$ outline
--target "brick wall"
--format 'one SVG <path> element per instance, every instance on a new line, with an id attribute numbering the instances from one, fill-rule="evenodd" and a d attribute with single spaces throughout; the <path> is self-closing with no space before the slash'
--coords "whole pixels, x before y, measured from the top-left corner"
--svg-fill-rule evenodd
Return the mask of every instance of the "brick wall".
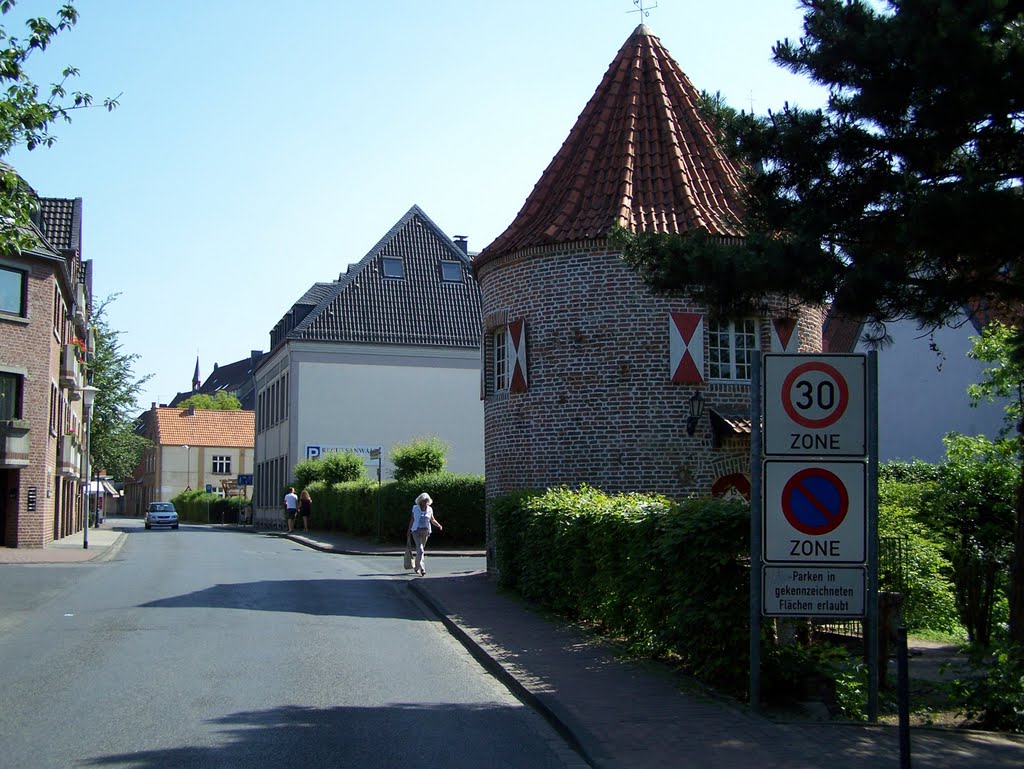
<path id="1" fill-rule="evenodd" d="M 686 434 L 689 400 L 696 387 L 671 383 L 668 320 L 670 312 L 704 313 L 704 308 L 687 298 L 654 297 L 613 250 L 584 245 L 532 249 L 498 258 L 479 269 L 485 333 L 519 317 L 525 319 L 529 386 L 525 393 L 493 393 L 490 355 L 485 355 L 485 467 L 488 499 L 521 488 L 538 488 L 586 482 L 610 492 L 647 491 L 679 497 L 693 493 L 708 493 L 717 477 L 737 472 L 749 474 L 749 438 L 728 437 L 715 449 L 707 410 L 693 437 Z M 750 414 L 750 382 L 705 381 L 702 388 L 708 410 Z M 769 305 L 766 317 L 796 316 L 801 351 L 820 351 L 822 312 L 817 309 L 795 311 L 780 300 Z M 769 323 L 760 322 L 761 350 L 770 350 Z"/>
<path id="2" fill-rule="evenodd" d="M 11 318 L 0 314 L 0 363 L 12 368 L 23 369 L 22 418 L 29 422 L 29 465 L 20 469 L 0 470 L 6 473 L 8 494 L 5 500 L 4 541 L 5 546 L 41 547 L 57 538 L 81 529 L 80 513 L 75 519 L 74 499 L 77 494 L 77 484 L 64 482 L 56 472 L 57 437 L 50 433 L 51 384 L 57 384 L 61 397 L 66 398 L 68 393 L 59 387 L 61 343 L 53 334 L 54 287 L 57 280 L 54 270 L 46 263 L 5 259 L 4 264 L 27 270 L 27 318 Z M 35 491 L 36 508 L 32 513 L 28 509 L 27 497 L 33 487 Z M 67 404 L 80 424 L 81 406 L 79 402 Z M 61 312 L 68 312 L 66 303 Z"/>

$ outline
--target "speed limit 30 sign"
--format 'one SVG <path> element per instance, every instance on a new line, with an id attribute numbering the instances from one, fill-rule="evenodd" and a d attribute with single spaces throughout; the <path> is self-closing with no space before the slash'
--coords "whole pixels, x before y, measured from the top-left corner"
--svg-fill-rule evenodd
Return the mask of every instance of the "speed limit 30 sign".
<path id="1" fill-rule="evenodd" d="M 817 456 L 862 457 L 866 454 L 866 358 L 862 355 L 806 355 L 766 354 L 763 358 L 763 377 L 764 452 L 766 456 Z"/>

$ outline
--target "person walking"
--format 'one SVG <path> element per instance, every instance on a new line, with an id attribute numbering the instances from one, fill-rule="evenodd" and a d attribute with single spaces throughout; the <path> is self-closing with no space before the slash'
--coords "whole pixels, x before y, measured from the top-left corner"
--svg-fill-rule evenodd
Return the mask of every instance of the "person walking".
<path id="1" fill-rule="evenodd" d="M 416 548 L 414 571 L 422 576 L 426 575 L 424 564 L 425 557 L 424 548 L 434 526 L 443 531 L 443 527 L 434 516 L 431 497 L 425 492 L 418 496 L 412 509 L 409 529 L 412 535 Z"/>
<path id="2" fill-rule="evenodd" d="M 299 511 L 302 517 L 304 530 L 305 532 L 309 531 L 308 525 L 312 509 L 312 500 L 308 490 L 304 489 L 301 493 L 299 501 Z"/>
<path id="3" fill-rule="evenodd" d="M 293 487 L 289 487 L 288 491 L 284 498 L 284 503 L 286 515 L 288 531 L 290 534 L 294 529 L 295 522 L 298 506 L 298 498 Z"/>

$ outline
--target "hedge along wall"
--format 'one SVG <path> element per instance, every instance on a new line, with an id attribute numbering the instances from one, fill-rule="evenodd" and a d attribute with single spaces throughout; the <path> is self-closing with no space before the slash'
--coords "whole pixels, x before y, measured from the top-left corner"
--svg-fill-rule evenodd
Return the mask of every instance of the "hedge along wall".
<path id="1" fill-rule="evenodd" d="M 387 481 L 378 486 L 377 482 L 367 480 L 333 484 L 313 482 L 307 488 L 313 500 L 312 527 L 363 536 L 379 537 L 382 541 L 400 543 L 404 542 L 412 508 L 418 495 L 424 491 L 431 496 L 436 517 L 444 527 L 442 531 L 435 530 L 431 538 L 431 546 L 482 546 L 484 541 L 484 477 L 441 472 L 417 476 L 407 481 Z"/>
<path id="2" fill-rule="evenodd" d="M 719 687 L 742 693 L 748 681 L 749 629 L 750 510 L 746 503 L 699 497 L 675 504 L 660 496 L 633 494 L 608 495 L 587 486 L 576 492 L 565 488 L 500 497 L 494 501 L 496 556 L 501 582 L 533 602 L 572 619 L 590 622 L 650 654 L 676 654 L 691 673 Z"/>

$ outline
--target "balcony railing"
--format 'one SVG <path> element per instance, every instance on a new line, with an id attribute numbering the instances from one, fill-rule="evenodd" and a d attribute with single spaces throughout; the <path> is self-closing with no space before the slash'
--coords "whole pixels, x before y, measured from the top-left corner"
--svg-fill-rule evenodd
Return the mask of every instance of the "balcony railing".
<path id="1" fill-rule="evenodd" d="M 58 473 L 63 476 L 76 478 L 80 477 L 82 458 L 82 451 L 75 434 L 66 434 L 59 438 L 57 463 Z"/>
<path id="2" fill-rule="evenodd" d="M 61 355 L 60 378 L 61 386 L 70 390 L 70 400 L 76 400 L 80 398 L 84 380 L 82 366 L 78 358 L 78 349 L 76 345 L 68 343 L 64 347 Z"/>
<path id="3" fill-rule="evenodd" d="M 75 322 L 81 329 L 84 335 L 87 321 L 86 311 L 87 309 L 87 298 L 84 284 L 81 282 L 76 283 L 75 304 L 75 314 L 74 318 Z"/>
<path id="4" fill-rule="evenodd" d="M 15 469 L 25 467 L 30 464 L 29 449 L 29 422 L 25 420 L 14 419 L 0 421 L 0 468 L 7 469 Z"/>

